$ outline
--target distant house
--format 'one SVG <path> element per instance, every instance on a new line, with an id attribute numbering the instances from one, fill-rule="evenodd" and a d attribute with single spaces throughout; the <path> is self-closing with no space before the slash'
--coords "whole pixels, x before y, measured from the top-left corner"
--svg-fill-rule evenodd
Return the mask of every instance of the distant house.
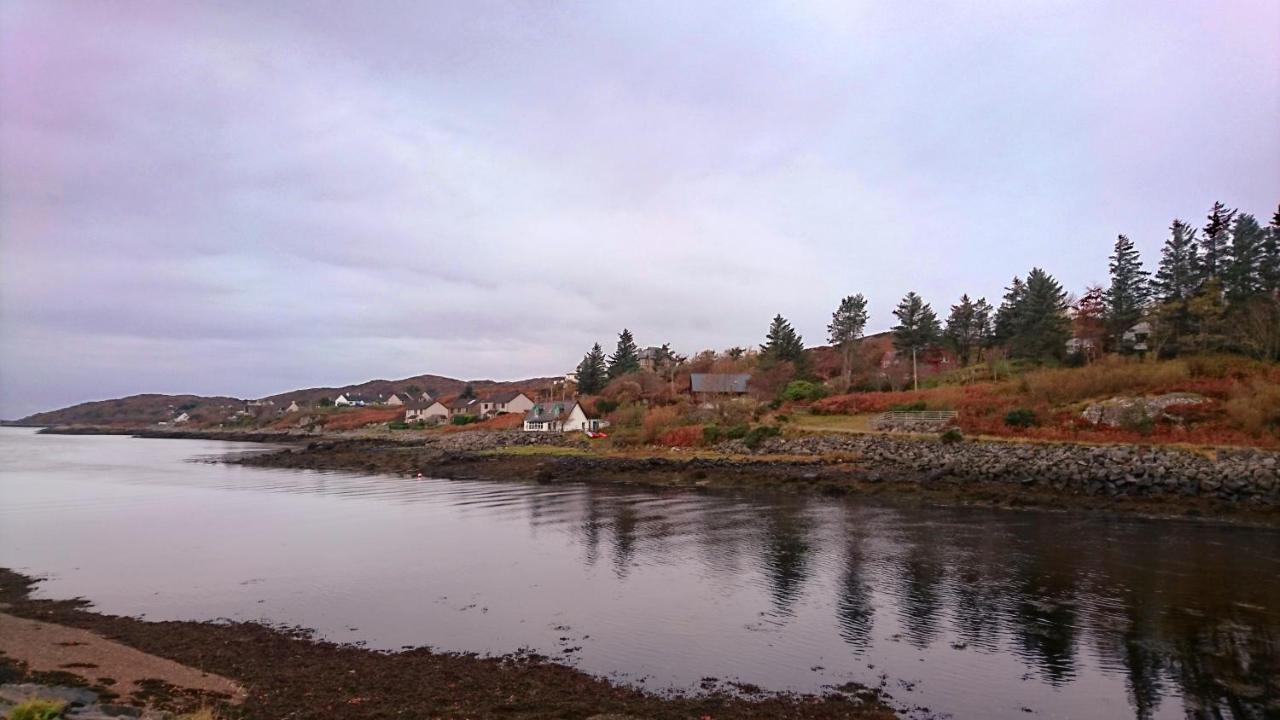
<path id="1" fill-rule="evenodd" d="M 414 400 L 408 392 L 396 392 L 389 395 L 383 402 L 389 406 L 402 406 Z"/>
<path id="2" fill-rule="evenodd" d="M 745 373 L 693 373 L 690 377 L 690 383 L 691 391 L 695 397 L 705 401 L 720 397 L 742 395 L 748 393 L 748 386 L 751 376 Z"/>
<path id="3" fill-rule="evenodd" d="M 478 417 L 481 415 L 480 408 L 481 401 L 477 398 L 465 398 L 459 397 L 448 404 L 450 417 L 463 416 L 469 416 Z"/>
<path id="4" fill-rule="evenodd" d="M 440 423 L 448 420 L 450 416 L 450 409 L 440 402 L 436 401 L 413 401 L 405 404 L 405 422 L 422 422 L 430 424 Z"/>
<path id="5" fill-rule="evenodd" d="M 1149 348 L 1148 344 L 1152 333 L 1152 326 L 1145 320 L 1134 325 L 1122 335 L 1122 343 L 1128 348 L 1136 352 L 1146 352 Z"/>
<path id="6" fill-rule="evenodd" d="M 190 418 L 189 413 L 183 412 L 173 419 L 173 424 L 183 424 L 189 422 Z"/>
<path id="7" fill-rule="evenodd" d="M 300 412 L 302 408 L 295 399 L 286 407 L 284 411 L 286 414 Z"/>
<path id="8" fill-rule="evenodd" d="M 654 347 L 650 346 L 640 350 L 637 355 L 637 358 L 641 369 L 650 372 L 656 372 L 662 363 L 663 357 L 663 349 L 659 347 Z"/>
<path id="9" fill-rule="evenodd" d="M 494 393 L 484 398 L 480 402 L 479 416 L 486 417 L 510 413 L 524 413 L 534 406 L 533 401 L 520 391 L 513 390 Z"/>
<path id="10" fill-rule="evenodd" d="M 376 404 L 377 399 L 367 395 L 352 393 L 344 393 L 339 395 L 334 401 L 333 405 L 338 407 L 351 406 L 362 407 L 368 405 Z"/>
<path id="11" fill-rule="evenodd" d="M 525 415 L 523 430 L 531 432 L 568 432 L 597 431 L 608 425 L 607 421 L 594 417 L 577 401 L 548 401 L 533 404 Z"/>

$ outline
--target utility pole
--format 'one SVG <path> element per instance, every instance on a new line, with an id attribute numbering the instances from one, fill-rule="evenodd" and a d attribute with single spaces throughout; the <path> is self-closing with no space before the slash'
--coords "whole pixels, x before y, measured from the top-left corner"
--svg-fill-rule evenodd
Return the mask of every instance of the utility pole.
<path id="1" fill-rule="evenodd" d="M 917 357 L 917 349 L 913 344 L 912 351 L 913 386 L 914 391 L 918 391 Z"/>

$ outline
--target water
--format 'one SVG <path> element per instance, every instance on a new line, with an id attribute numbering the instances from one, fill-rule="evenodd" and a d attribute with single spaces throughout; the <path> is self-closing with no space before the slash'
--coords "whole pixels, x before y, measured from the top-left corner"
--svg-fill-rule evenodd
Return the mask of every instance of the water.
<path id="1" fill-rule="evenodd" d="M 394 650 L 410 644 L 499 654 L 530 647 L 588 671 L 659 689 L 691 689 L 707 675 L 782 690 L 814 691 L 850 680 L 884 687 L 900 706 L 967 718 L 1069 717 L 1259 717 L 1280 714 L 1280 531 L 1078 514 L 912 507 L 818 499 L 710 495 L 603 487 L 407 479 L 247 468 L 187 460 L 261 448 L 250 444 L 80 436 L 39 436 L 20 428 L 0 430 L 0 565 L 52 578 L 39 587 L 42 597 L 86 596 L 102 611 L 161 619 L 254 619 L 313 627 L 328 638 Z"/>

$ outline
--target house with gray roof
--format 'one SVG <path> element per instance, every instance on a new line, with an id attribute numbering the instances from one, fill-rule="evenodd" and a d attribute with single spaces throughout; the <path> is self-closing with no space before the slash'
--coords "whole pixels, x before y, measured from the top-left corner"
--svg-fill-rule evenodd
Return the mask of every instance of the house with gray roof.
<path id="1" fill-rule="evenodd" d="M 742 395 L 747 393 L 751 375 L 744 373 L 694 373 L 690 375 L 691 391 L 695 396 L 705 400 L 713 397 Z"/>

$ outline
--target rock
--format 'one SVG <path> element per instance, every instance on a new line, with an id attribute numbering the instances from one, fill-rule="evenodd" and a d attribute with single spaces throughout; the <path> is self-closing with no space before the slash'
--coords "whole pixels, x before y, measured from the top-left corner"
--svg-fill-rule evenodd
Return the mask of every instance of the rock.
<path id="1" fill-rule="evenodd" d="M 1192 393 L 1168 393 L 1162 395 L 1147 397 L 1117 397 L 1089 405 L 1082 413 L 1082 417 L 1092 424 L 1113 427 L 1134 427 L 1148 421 L 1160 419 L 1176 419 L 1165 412 L 1172 405 L 1199 404 L 1206 400 L 1203 396 Z"/>

